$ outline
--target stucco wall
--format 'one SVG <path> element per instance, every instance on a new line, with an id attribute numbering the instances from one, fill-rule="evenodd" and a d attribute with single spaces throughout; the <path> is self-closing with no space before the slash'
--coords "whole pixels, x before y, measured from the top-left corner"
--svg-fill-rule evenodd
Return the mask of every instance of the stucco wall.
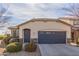
<path id="1" fill-rule="evenodd" d="M 30 22 L 26 24 L 20 26 L 19 29 L 19 37 L 22 38 L 23 38 L 23 29 L 27 28 L 30 29 L 31 29 L 31 38 L 38 38 L 38 31 L 47 31 L 45 30 L 50 31 L 66 31 L 67 35 L 66 33 L 66 38 L 71 38 L 71 27 L 60 22 L 52 21 L 42 22 L 44 21 L 37 21 L 33 22 Z"/>

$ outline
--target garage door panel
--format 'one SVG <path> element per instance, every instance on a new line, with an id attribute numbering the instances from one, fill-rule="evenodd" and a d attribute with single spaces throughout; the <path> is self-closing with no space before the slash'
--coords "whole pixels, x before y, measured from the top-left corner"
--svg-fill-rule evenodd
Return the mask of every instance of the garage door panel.
<path id="1" fill-rule="evenodd" d="M 56 43 L 61 44 L 66 43 L 66 32 L 62 32 L 54 31 L 41 31 L 39 32 L 38 33 L 38 43 L 41 44 L 58 44 Z"/>

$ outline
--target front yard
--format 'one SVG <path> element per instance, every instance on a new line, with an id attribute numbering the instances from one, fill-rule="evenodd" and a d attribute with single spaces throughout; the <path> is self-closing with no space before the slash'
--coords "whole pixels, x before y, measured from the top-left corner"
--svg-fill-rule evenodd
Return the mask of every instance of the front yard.
<path id="1" fill-rule="evenodd" d="M 32 52 L 30 52 L 22 50 L 18 52 L 12 52 L 14 53 L 6 52 L 4 54 L 5 48 L 0 48 L 0 56 L 40 56 L 41 55 L 38 45 L 36 51 Z"/>
<path id="2" fill-rule="evenodd" d="M 8 53 L 10 52 L 3 53 L 5 49 L 4 48 L 0 48 L 0 56 L 41 56 L 41 54 L 38 46 L 37 49 L 35 52 L 28 52 L 21 50 L 23 51 L 12 53 Z"/>
<path id="3" fill-rule="evenodd" d="M 8 52 L 4 55 L 9 56 L 40 56 L 41 55 L 40 52 L 39 47 L 36 48 L 38 49 L 34 52 L 30 52 L 22 51 L 15 53 L 8 53 Z"/>
<path id="4" fill-rule="evenodd" d="M 7 44 L 3 43 L 3 44 L 1 43 L 5 41 L 4 40 L 0 40 L 0 56 L 40 56 L 41 55 L 40 52 L 38 45 L 34 43 L 30 43 L 26 44 L 26 46 L 22 47 L 24 46 L 20 44 L 23 44 L 19 42 L 14 42 L 14 41 Z M 35 50 L 34 47 L 36 46 L 37 46 Z M 19 49 L 20 49 L 20 50 L 19 51 Z"/>

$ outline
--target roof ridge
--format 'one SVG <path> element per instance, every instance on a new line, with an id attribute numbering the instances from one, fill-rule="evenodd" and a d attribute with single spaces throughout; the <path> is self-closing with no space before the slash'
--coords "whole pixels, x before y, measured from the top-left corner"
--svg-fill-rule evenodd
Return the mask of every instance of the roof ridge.
<path id="1" fill-rule="evenodd" d="M 79 18 L 79 17 L 72 17 L 74 18 L 70 17 L 60 17 L 57 19 L 63 19 L 74 20 L 78 20 Z"/>

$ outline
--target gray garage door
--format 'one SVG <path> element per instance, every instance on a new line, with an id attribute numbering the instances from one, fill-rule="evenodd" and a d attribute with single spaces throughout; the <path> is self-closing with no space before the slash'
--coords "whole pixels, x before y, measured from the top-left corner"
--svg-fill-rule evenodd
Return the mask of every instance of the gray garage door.
<path id="1" fill-rule="evenodd" d="M 66 32 L 62 31 L 39 31 L 38 34 L 38 43 L 41 44 L 65 44 L 66 42 Z"/>

